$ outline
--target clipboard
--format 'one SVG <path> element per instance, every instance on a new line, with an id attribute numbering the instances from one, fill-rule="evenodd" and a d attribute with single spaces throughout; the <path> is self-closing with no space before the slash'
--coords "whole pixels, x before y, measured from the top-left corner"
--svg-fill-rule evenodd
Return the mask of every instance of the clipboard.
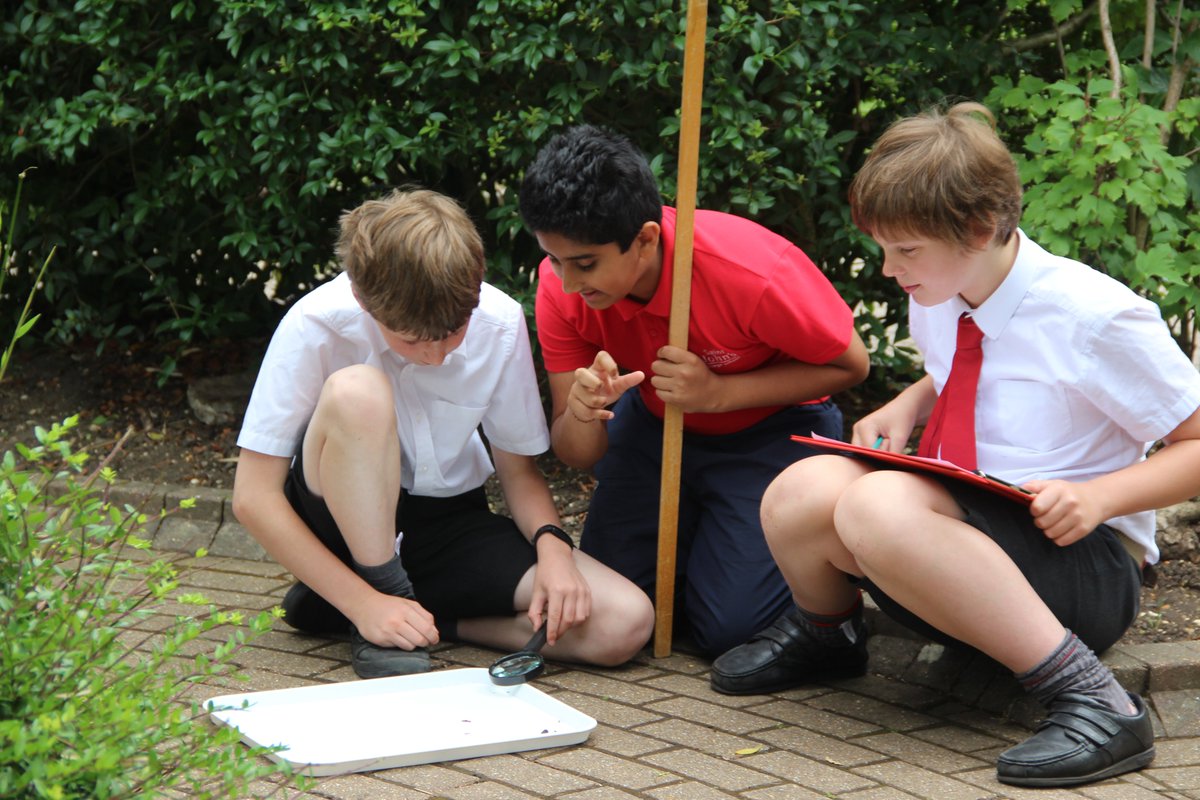
<path id="1" fill-rule="evenodd" d="M 855 445 L 814 434 L 813 436 L 792 435 L 791 439 L 820 451 L 829 452 L 865 459 L 893 469 L 932 474 L 957 480 L 1027 505 L 1035 498 L 1033 494 L 1011 483 L 979 471 L 971 471 L 945 460 L 909 455 Z"/>

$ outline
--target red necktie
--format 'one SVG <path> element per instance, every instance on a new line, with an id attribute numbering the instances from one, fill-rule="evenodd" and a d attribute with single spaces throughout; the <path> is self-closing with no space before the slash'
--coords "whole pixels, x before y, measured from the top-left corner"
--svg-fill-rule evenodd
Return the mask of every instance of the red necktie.
<path id="1" fill-rule="evenodd" d="M 975 426 L 975 406 L 977 386 L 982 360 L 982 332 L 966 312 L 959 319 L 955 354 L 947 381 L 938 397 L 919 444 L 918 455 L 945 460 L 971 470 L 977 470 Z"/>

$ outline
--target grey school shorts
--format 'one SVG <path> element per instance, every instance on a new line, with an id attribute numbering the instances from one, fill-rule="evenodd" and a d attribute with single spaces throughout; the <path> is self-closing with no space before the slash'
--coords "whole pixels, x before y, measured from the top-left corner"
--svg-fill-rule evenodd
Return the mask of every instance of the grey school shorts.
<path id="1" fill-rule="evenodd" d="M 1049 540 L 1033 521 L 1027 505 L 948 479 L 940 481 L 965 511 L 967 522 L 997 543 L 1019 568 L 1035 591 L 1063 625 L 1098 654 L 1118 641 L 1136 618 L 1140 607 L 1141 571 L 1115 529 L 1103 524 L 1079 541 L 1063 548 Z M 946 644 L 962 646 L 891 599 L 866 578 L 856 581 L 888 616 L 931 639 Z"/>

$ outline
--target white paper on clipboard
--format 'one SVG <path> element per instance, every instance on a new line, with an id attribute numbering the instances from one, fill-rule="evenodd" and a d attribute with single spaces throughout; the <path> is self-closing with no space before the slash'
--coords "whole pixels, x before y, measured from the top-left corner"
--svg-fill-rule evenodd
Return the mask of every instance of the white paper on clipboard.
<path id="1" fill-rule="evenodd" d="M 220 696 L 206 701 L 212 720 L 238 729 L 244 742 L 259 746 L 285 746 L 271 758 L 314 776 L 376 770 L 575 744 L 585 742 L 597 721 L 528 684 L 502 688 L 492 684 L 485 668 L 463 668 L 413 675 Z"/>

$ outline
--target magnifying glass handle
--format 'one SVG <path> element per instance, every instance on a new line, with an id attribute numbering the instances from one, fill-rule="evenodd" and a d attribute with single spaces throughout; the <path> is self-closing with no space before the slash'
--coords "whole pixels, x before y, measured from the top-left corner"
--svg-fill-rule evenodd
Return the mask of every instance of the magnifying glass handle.
<path id="1" fill-rule="evenodd" d="M 522 650 L 530 652 L 539 652 L 545 646 L 547 639 L 547 627 L 545 623 L 535 632 L 533 636 Z"/>

